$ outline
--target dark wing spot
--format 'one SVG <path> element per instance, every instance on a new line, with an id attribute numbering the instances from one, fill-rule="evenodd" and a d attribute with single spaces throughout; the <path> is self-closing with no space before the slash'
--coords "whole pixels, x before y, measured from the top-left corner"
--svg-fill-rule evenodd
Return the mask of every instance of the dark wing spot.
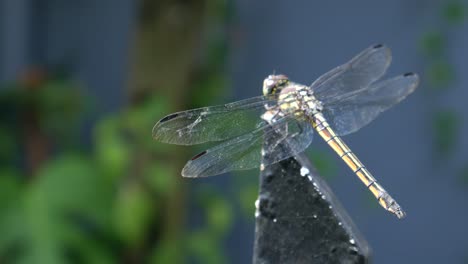
<path id="1" fill-rule="evenodd" d="M 202 152 L 196 155 L 191 159 L 192 161 L 197 159 L 207 153 L 206 149 L 205 151 Z"/>
<path id="2" fill-rule="evenodd" d="M 177 113 L 172 114 L 168 115 L 160 120 L 159 123 L 162 123 L 170 120 L 176 118 L 179 114 Z"/>
<path id="3" fill-rule="evenodd" d="M 412 72 L 408 72 L 409 73 L 406 73 L 402 76 L 406 77 L 412 76 L 416 75 Z"/>
<path id="4" fill-rule="evenodd" d="M 374 45 L 373 48 L 376 49 L 383 47 L 383 44 L 376 44 L 378 45 Z"/>

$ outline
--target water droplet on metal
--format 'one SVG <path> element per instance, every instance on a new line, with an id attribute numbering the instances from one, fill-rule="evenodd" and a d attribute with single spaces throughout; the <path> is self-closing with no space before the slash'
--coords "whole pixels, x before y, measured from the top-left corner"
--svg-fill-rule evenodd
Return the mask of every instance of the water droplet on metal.
<path id="1" fill-rule="evenodd" d="M 300 170 L 301 177 L 302 176 L 307 176 L 309 173 L 309 169 L 305 167 L 302 167 Z"/>

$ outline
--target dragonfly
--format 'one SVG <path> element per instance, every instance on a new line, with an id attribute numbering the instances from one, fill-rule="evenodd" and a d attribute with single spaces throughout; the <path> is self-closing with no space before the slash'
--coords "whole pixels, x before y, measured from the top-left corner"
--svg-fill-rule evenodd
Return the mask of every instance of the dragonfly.
<path id="1" fill-rule="evenodd" d="M 293 82 L 284 74 L 270 75 L 263 81 L 263 95 L 223 105 L 206 107 L 173 113 L 164 117 L 155 124 L 152 131 L 153 138 L 161 142 L 182 145 L 192 145 L 210 142 L 218 142 L 218 144 L 196 155 L 186 163 L 182 171 L 182 176 L 192 178 L 206 177 L 231 171 L 258 168 L 263 169 L 267 166 L 301 153 L 311 144 L 315 131 L 333 149 L 375 197 L 381 206 L 399 218 L 403 218 L 405 214 L 401 207 L 389 194 L 345 143 L 341 137 L 355 132 L 370 123 L 381 113 L 401 101 L 416 89 L 420 80 L 417 74 L 410 72 L 391 78 L 381 80 L 391 62 L 391 51 L 386 45 L 378 44 L 367 48 L 347 62 L 322 75 L 309 86 Z M 274 139 L 264 144 L 266 138 Z"/>

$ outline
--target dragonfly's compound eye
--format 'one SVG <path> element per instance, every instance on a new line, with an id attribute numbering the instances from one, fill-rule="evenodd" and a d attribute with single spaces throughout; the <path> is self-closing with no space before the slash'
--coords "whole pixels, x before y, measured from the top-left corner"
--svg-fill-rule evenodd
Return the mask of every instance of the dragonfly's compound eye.
<path id="1" fill-rule="evenodd" d="M 287 84 L 289 80 L 287 76 L 285 75 L 270 75 L 264 80 L 263 87 L 263 94 L 265 95 L 269 95 L 277 93 L 277 92 Z"/>

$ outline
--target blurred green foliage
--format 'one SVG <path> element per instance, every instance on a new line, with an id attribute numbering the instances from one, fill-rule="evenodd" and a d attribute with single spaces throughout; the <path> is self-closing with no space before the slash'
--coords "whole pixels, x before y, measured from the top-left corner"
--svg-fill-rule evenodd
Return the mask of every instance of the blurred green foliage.
<path id="1" fill-rule="evenodd" d="M 437 151 L 441 156 L 445 157 L 449 155 L 456 145 L 457 141 L 458 143 L 459 119 L 457 115 L 456 115 L 454 111 L 444 111 L 440 110 L 442 111 L 437 112 L 434 121 L 433 126 L 433 130 L 435 134 L 435 146 Z"/>
<path id="2" fill-rule="evenodd" d="M 428 66 L 427 73 L 429 77 L 429 82 L 432 86 L 440 89 L 444 89 L 449 88 L 449 85 L 454 81 L 455 77 L 454 71 L 451 64 L 448 63 L 444 61 L 437 61 Z"/>
<path id="3" fill-rule="evenodd" d="M 247 176 L 255 179 L 251 179 L 246 183 L 242 184 L 240 189 L 238 193 L 239 199 L 239 204 L 241 211 L 246 220 L 254 221 L 254 218 L 252 217 L 255 213 L 256 208 L 255 207 L 255 202 L 257 199 L 259 190 L 259 186 L 258 177 L 251 177 L 252 175 Z M 235 178 L 238 179 L 238 177 Z"/>
<path id="4" fill-rule="evenodd" d="M 334 153 L 332 153 L 325 151 L 313 150 L 309 150 L 311 151 L 308 151 L 309 156 L 313 163 L 315 167 L 321 176 L 327 179 L 333 179 L 336 175 L 338 171 L 338 169 L 337 162 L 341 161 L 335 157 Z"/>
<path id="5" fill-rule="evenodd" d="M 439 154 L 436 158 L 446 157 L 454 151 L 459 135 L 460 124 L 460 119 L 453 109 L 445 107 L 440 107 L 441 103 L 437 102 L 440 97 L 440 92 L 449 93 L 456 80 L 455 70 L 450 60 L 449 55 L 450 36 L 453 35 L 457 26 L 466 20 L 466 12 L 468 7 L 465 2 L 457 1 L 448 1 L 442 3 L 442 11 L 438 20 L 435 21 L 438 23 L 437 29 L 433 29 L 422 36 L 420 43 L 421 50 L 426 59 L 426 70 L 424 75 L 427 82 L 433 89 L 427 95 L 432 97 L 429 104 L 432 108 L 434 118 L 432 121 L 432 128 L 434 139 L 434 151 Z"/>
<path id="6" fill-rule="evenodd" d="M 174 190 L 184 190 L 186 183 L 180 180 L 180 164 L 176 160 L 184 157 L 176 147 L 152 141 L 151 129 L 156 121 L 173 110 L 168 95 L 154 92 L 137 101 L 121 112 L 105 116 L 97 121 L 91 129 L 92 144 L 83 144 L 83 124 L 93 112 L 91 99 L 82 93 L 83 89 L 66 75 L 47 72 L 35 69 L 16 82 L 0 90 L 0 207 L 0 263 L 185 263 L 190 260 L 199 263 L 227 263 L 223 243 L 231 228 L 234 216 L 233 207 L 212 185 L 191 184 L 188 196 L 174 197 Z M 185 103 L 189 106 L 213 104 L 213 99 L 223 96 L 227 84 L 224 67 L 227 50 L 226 36 L 208 27 L 224 25 L 229 15 L 228 7 L 225 1 L 209 0 L 205 6 L 204 44 L 203 55 L 192 71 L 196 72 L 187 89 L 190 101 Z M 193 228 L 186 218 L 188 214 L 185 203 L 186 198 L 195 198 L 195 218 L 201 215 L 201 222 Z M 166 3 L 168 8 L 174 7 Z"/>
<path id="7" fill-rule="evenodd" d="M 109 116 L 98 121 L 93 131 L 93 148 L 79 150 L 68 142 L 80 142 L 78 133 L 69 133 L 80 125 L 80 113 L 84 112 L 83 96 L 79 96 L 79 89 L 69 80 L 57 80 L 51 77 L 34 88 L 34 97 L 28 94 L 31 90 L 14 85 L 0 93 L 0 100 L 8 103 L 0 121 L 0 138 L 3 147 L 0 158 L 0 263 L 117 263 L 122 260 L 132 259 L 144 263 L 181 263 L 191 256 L 203 263 L 224 263 L 224 257 L 221 243 L 232 223 L 232 210 L 227 201 L 213 190 L 198 192 L 200 206 L 205 212 L 204 225 L 193 231 L 188 230 L 177 240 L 164 238 L 165 202 L 175 184 L 174 176 L 178 174 L 171 165 L 160 158 L 168 155 L 169 147 L 153 142 L 149 134 L 156 118 L 167 113 L 167 105 L 162 97 L 155 97 L 124 112 Z M 30 173 L 25 169 L 30 161 L 24 159 L 24 151 L 28 149 L 23 137 L 29 133 L 47 135 L 48 142 L 53 142 L 55 153 L 46 153 L 40 165 Z M 30 111 L 39 121 L 35 131 L 25 131 L 23 116 L 27 116 Z M 140 165 L 139 159 L 151 161 Z M 56 98 L 64 98 L 63 103 Z"/>
<path id="8" fill-rule="evenodd" d="M 450 23 L 454 24 L 463 22 L 466 17 L 467 7 L 465 4 L 460 1 L 449 1 L 446 5 L 444 9 L 443 14 L 444 18 Z"/>
<path id="9" fill-rule="evenodd" d="M 436 31 L 432 32 L 429 32 L 425 34 L 422 38 L 421 43 L 421 48 L 425 55 L 431 58 L 435 57 L 436 58 L 442 54 L 443 52 L 443 48 L 444 42 L 443 37 L 440 32 Z"/>
<path id="10" fill-rule="evenodd" d="M 465 165 L 460 171 L 460 178 L 461 182 L 465 185 L 468 185 L 468 165 Z"/>

